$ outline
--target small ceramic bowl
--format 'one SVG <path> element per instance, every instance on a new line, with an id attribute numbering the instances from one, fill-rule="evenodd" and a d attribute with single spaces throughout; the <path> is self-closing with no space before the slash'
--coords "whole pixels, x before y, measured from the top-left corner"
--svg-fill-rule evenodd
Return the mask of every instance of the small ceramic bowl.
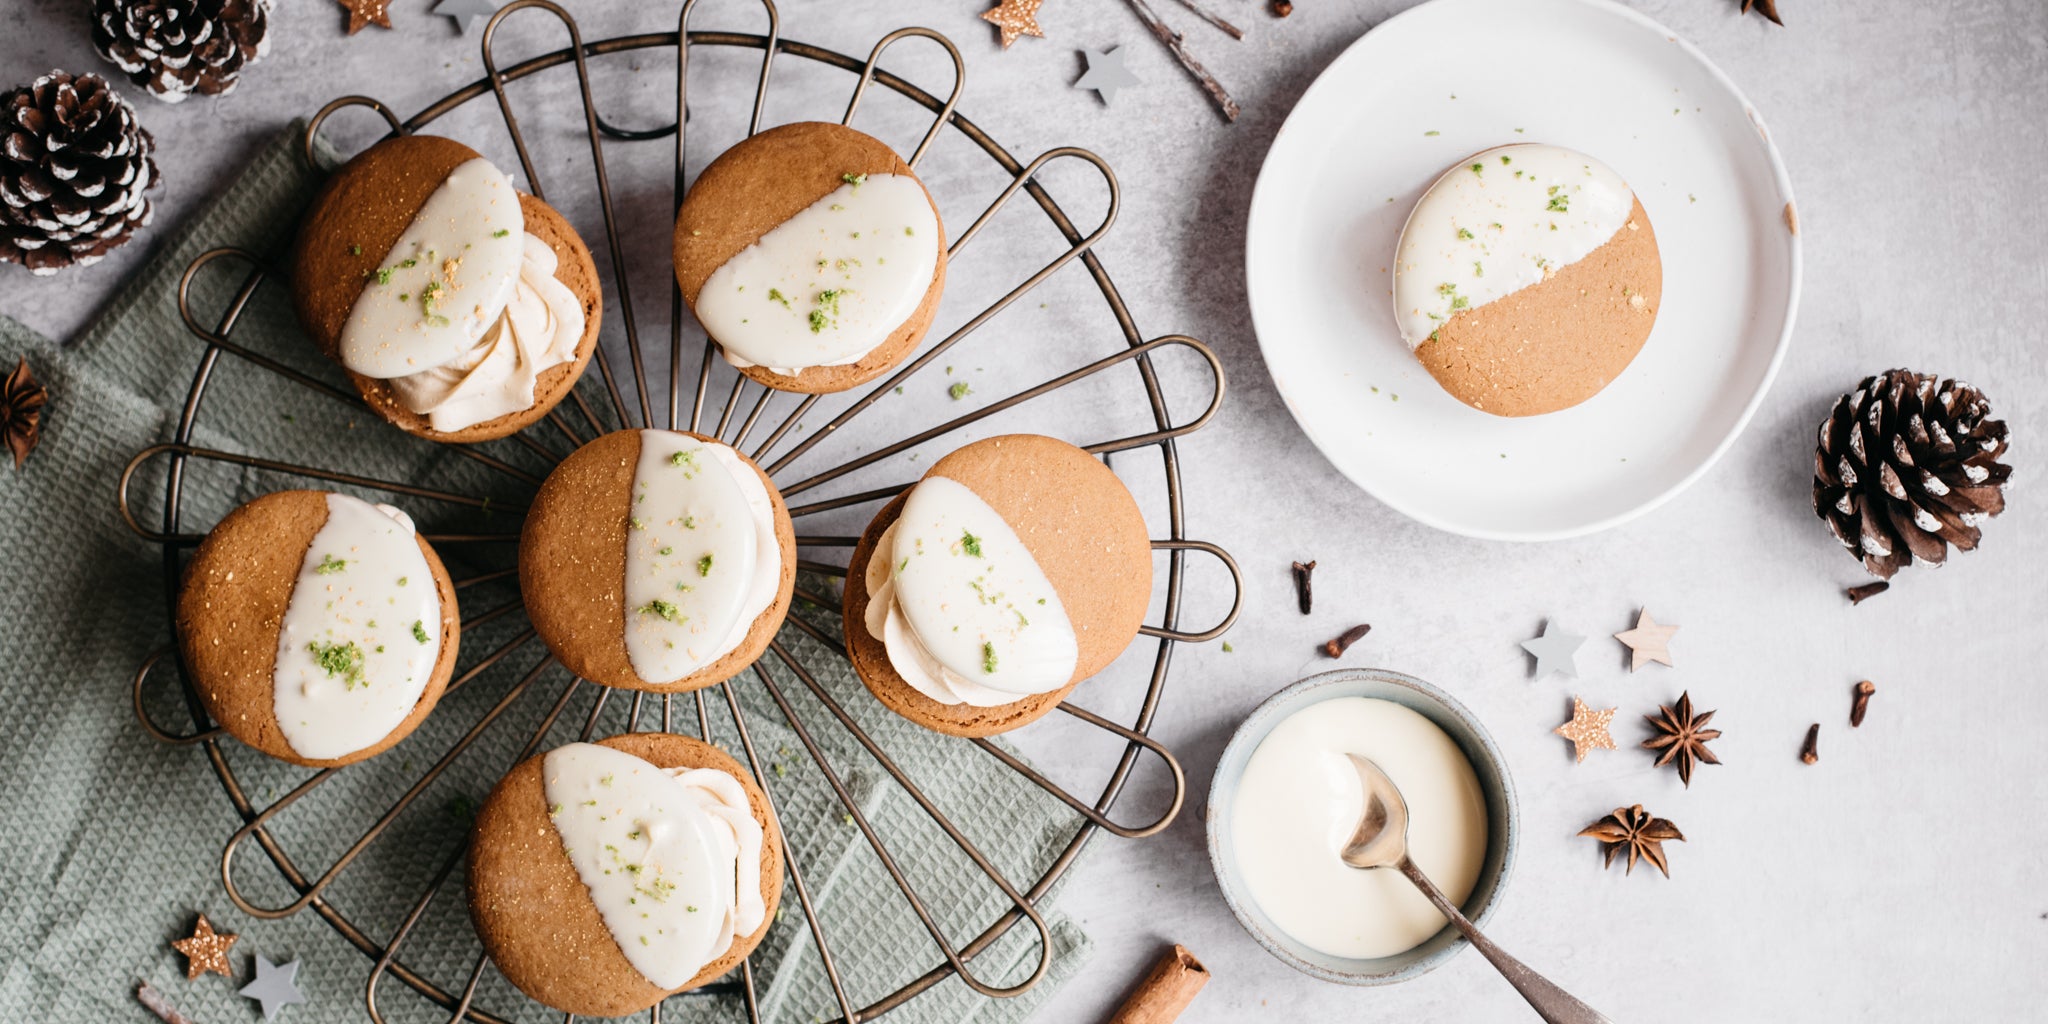
<path id="1" fill-rule="evenodd" d="M 1231 839 L 1234 795 L 1251 755 L 1279 722 L 1308 705 L 1335 698 L 1354 697 L 1385 699 L 1414 710 L 1441 728 L 1459 746 L 1474 768 L 1484 798 L 1489 825 L 1485 858 L 1473 890 L 1461 908 L 1467 917 L 1483 927 L 1506 881 L 1518 844 L 1516 797 L 1500 750 L 1474 715 L 1442 690 L 1411 676 L 1381 669 L 1344 669 L 1311 676 L 1282 689 L 1258 706 L 1238 728 L 1220 758 L 1210 790 L 1206 820 L 1209 852 L 1222 895 L 1243 927 L 1270 953 L 1300 971 L 1325 981 L 1364 986 L 1392 984 L 1424 975 L 1470 944 L 1449 924 L 1421 945 L 1394 956 L 1368 959 L 1341 958 L 1311 948 L 1286 934 L 1254 902 L 1238 869 Z"/>

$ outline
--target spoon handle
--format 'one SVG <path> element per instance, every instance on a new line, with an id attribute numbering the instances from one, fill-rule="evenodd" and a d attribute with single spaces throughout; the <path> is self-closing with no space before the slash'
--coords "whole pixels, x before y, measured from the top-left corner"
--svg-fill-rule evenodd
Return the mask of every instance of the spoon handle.
<path id="1" fill-rule="evenodd" d="M 1553 1024 L 1612 1024 L 1610 1019 L 1555 985 L 1501 949 L 1483 935 L 1441 892 L 1414 863 L 1412 858 L 1404 857 L 1397 866 L 1401 871 L 1516 989 L 1544 1020 Z"/>

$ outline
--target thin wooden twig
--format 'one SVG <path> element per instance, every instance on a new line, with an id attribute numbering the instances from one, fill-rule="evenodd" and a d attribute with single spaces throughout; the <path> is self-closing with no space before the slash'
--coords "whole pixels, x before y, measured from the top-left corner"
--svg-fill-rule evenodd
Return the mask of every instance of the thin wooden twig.
<path id="1" fill-rule="evenodd" d="M 146 981 L 138 981 L 137 1000 L 166 1024 L 196 1024 L 193 1020 L 174 1009 L 160 991 L 156 989 Z"/>
<path id="2" fill-rule="evenodd" d="M 1242 40 L 1245 34 L 1243 30 L 1192 0 L 1177 0 L 1180 4 L 1214 27 L 1230 35 L 1233 39 Z"/>
<path id="3" fill-rule="evenodd" d="M 1152 33 L 1176 58 L 1189 73 L 1198 81 L 1227 120 L 1234 122 L 1241 110 L 1225 89 L 1185 47 L 1181 35 L 1166 24 L 1145 0 L 1124 0 Z"/>

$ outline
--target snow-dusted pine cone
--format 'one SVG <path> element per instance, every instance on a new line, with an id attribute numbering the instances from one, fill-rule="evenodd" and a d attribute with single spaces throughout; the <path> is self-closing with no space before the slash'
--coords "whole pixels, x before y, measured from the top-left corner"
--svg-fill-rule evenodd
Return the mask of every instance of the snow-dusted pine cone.
<path id="1" fill-rule="evenodd" d="M 19 263 L 42 276 L 72 265 L 89 265 L 128 240 L 134 230 L 149 223 L 153 210 L 143 193 L 159 184 L 152 136 L 138 123 L 134 109 L 101 77 L 52 71 L 30 85 L 0 95 L 0 261 Z"/>
<path id="2" fill-rule="evenodd" d="M 1997 461 L 2009 447 L 2006 423 L 1990 418 L 1990 403 L 1979 390 L 1962 382 L 1896 369 L 1864 380 L 1855 391 L 1840 398 L 1819 431 L 1813 494 L 1815 510 L 1835 535 L 1874 575 L 1886 579 L 1915 560 L 1934 565 L 1944 562 L 1949 544 L 1966 552 L 1978 546 L 1981 523 L 2004 510 L 2003 488 L 2010 476 L 2010 466 Z"/>
<path id="3" fill-rule="evenodd" d="M 271 0 L 93 0 L 93 42 L 100 55 L 126 73 L 131 81 L 165 102 L 179 102 L 195 92 L 209 96 L 232 91 L 244 67 L 267 53 Z"/>

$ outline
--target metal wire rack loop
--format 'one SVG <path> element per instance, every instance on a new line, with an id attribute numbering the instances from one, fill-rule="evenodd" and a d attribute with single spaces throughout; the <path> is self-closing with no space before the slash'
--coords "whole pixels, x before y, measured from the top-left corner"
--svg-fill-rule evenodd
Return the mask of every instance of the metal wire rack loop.
<path id="1" fill-rule="evenodd" d="M 407 134 L 410 130 L 387 105 L 372 97 L 361 95 L 348 95 L 336 99 L 323 106 L 308 122 L 302 134 L 301 147 L 302 157 L 308 167 L 317 170 L 324 170 L 316 156 L 315 142 L 319 130 L 329 116 L 343 109 L 354 106 L 366 107 L 379 114 L 387 123 L 393 136 Z"/>
<path id="2" fill-rule="evenodd" d="M 876 43 L 863 67 L 859 80 L 852 94 L 841 123 L 849 126 L 869 85 L 875 77 L 882 54 L 897 41 L 912 37 L 926 38 L 937 42 L 948 54 L 955 71 L 953 87 L 930 127 L 906 162 L 915 169 L 944 126 L 951 120 L 964 88 L 966 70 L 963 57 L 950 39 L 932 29 L 920 27 L 907 27 L 890 33 Z"/>
<path id="3" fill-rule="evenodd" d="M 170 643 L 160 647 L 150 653 L 140 666 L 132 681 L 132 697 L 134 710 L 141 726 L 154 739 L 169 746 L 186 746 L 211 740 L 221 735 L 222 729 L 217 726 L 187 734 L 173 733 L 156 723 L 146 710 L 145 687 L 157 665 L 168 655 L 174 655 L 176 644 Z"/>
<path id="4" fill-rule="evenodd" d="M 1162 626 L 1142 625 L 1139 630 L 1142 635 L 1184 642 L 1204 642 L 1218 638 L 1234 624 L 1241 609 L 1244 592 L 1241 571 L 1234 558 L 1221 548 L 1210 542 L 1194 540 L 1155 540 L 1151 542 L 1154 551 L 1197 551 L 1215 557 L 1232 577 L 1234 599 L 1229 611 L 1217 625 L 1202 631 L 1186 631 Z"/>

